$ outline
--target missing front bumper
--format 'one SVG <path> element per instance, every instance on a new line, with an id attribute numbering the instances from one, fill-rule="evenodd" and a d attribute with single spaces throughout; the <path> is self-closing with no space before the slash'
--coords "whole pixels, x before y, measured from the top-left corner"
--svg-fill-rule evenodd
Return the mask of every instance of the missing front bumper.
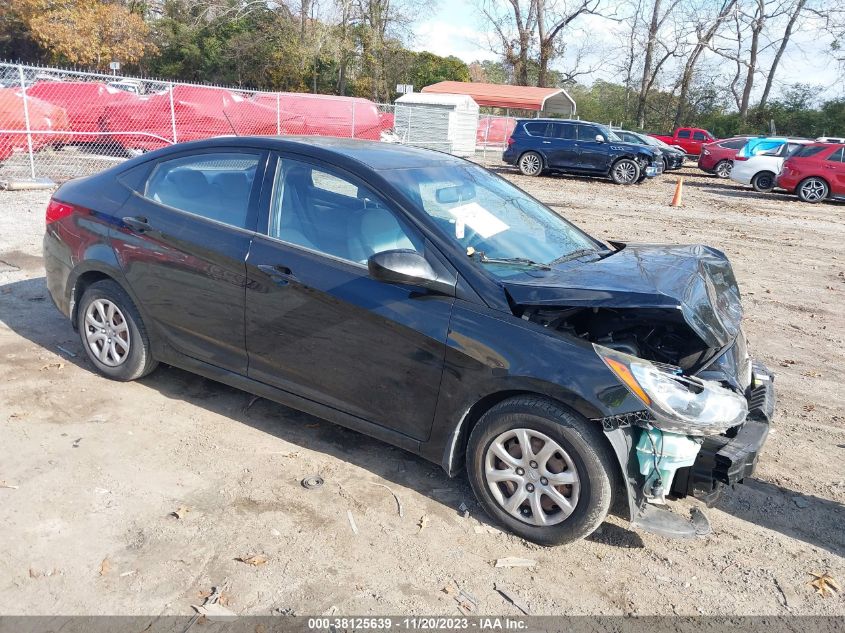
<path id="1" fill-rule="evenodd" d="M 749 414 L 744 424 L 731 436 L 715 436 L 706 438 L 693 466 L 678 470 L 671 486 L 671 496 L 677 498 L 692 496 L 700 499 L 709 505 L 716 501 L 724 487 L 739 483 L 754 473 L 760 452 L 767 438 L 775 407 L 775 394 L 772 374 L 762 365 L 755 363 L 752 384 L 748 398 Z"/>

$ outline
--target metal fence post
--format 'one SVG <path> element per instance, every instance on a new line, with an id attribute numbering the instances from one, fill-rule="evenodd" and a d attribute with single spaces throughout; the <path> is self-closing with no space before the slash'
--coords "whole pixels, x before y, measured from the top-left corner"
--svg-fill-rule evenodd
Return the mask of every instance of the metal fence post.
<path id="1" fill-rule="evenodd" d="M 277 131 L 277 135 L 281 135 L 280 114 L 280 93 L 276 91 L 276 115 Z"/>
<path id="2" fill-rule="evenodd" d="M 27 97 L 24 70 L 23 65 L 19 65 L 18 68 L 22 97 L 25 123 L 27 135 L 28 150 L 30 167 L 31 177 L 34 180 L 36 176 L 35 171 L 33 145 Z"/>
<path id="3" fill-rule="evenodd" d="M 172 129 L 173 143 L 177 143 L 177 128 L 175 114 L 175 110 L 173 92 L 173 85 L 172 81 L 169 85 L 169 96 L 171 116 Z"/>
<path id="4" fill-rule="evenodd" d="M 351 138 L 355 139 L 355 102 L 353 101 L 351 105 L 352 110 L 351 115 Z"/>

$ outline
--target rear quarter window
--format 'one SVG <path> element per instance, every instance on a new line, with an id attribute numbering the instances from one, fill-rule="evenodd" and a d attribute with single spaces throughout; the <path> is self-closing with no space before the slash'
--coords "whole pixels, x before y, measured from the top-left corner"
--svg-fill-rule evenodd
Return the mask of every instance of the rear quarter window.
<path id="1" fill-rule="evenodd" d="M 724 148 L 731 149 L 739 150 L 747 143 L 747 139 L 735 139 L 719 143 L 719 146 Z"/>
<path id="2" fill-rule="evenodd" d="M 828 148 L 822 144 L 817 146 L 807 146 L 803 147 L 796 152 L 793 156 L 793 158 L 808 158 L 814 156 Z"/>

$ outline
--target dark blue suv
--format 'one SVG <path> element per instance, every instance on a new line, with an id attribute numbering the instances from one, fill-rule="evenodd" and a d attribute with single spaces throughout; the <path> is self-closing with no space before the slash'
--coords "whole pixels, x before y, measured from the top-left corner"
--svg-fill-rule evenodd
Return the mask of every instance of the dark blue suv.
<path id="1" fill-rule="evenodd" d="M 518 119 L 503 156 L 504 162 L 517 166 L 523 175 L 536 176 L 547 170 L 575 174 L 608 177 L 618 184 L 633 184 L 662 173 L 664 166 L 659 152 L 644 146 L 623 142 L 612 130 L 600 124 L 585 121 L 553 119 Z"/>

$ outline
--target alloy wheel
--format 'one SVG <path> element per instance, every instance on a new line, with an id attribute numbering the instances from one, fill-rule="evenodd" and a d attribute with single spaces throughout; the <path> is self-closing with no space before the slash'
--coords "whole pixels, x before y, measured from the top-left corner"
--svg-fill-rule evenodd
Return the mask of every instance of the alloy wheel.
<path id="1" fill-rule="evenodd" d="M 802 183 L 801 190 L 802 198 L 809 202 L 816 202 L 821 200 L 826 196 L 827 190 L 826 184 L 817 178 L 811 178 Z"/>
<path id="2" fill-rule="evenodd" d="M 96 299 L 89 304 L 86 310 L 84 324 L 86 341 L 92 354 L 102 363 L 110 367 L 116 367 L 122 364 L 128 356 L 130 348 L 129 326 L 122 312 L 116 304 L 106 299 Z"/>
<path id="3" fill-rule="evenodd" d="M 637 172 L 635 164 L 630 161 L 621 161 L 614 166 L 614 175 L 617 182 L 628 184 L 634 182 L 637 177 Z"/>
<path id="4" fill-rule="evenodd" d="M 520 170 L 526 175 L 536 175 L 542 168 L 542 163 L 540 158 L 537 154 L 529 153 L 521 157 L 520 162 Z"/>
<path id="5" fill-rule="evenodd" d="M 486 451 L 484 463 L 484 475 L 488 488 L 499 505 L 513 517 L 535 526 L 548 526 L 560 523 L 569 517 L 577 505 L 580 492 L 580 479 L 575 464 L 567 452 L 554 440 L 542 433 L 530 429 L 519 428 L 506 431 L 495 438 Z"/>
<path id="6" fill-rule="evenodd" d="M 726 178 L 730 177 L 732 170 L 732 163 L 729 161 L 721 161 L 716 168 L 716 173 L 718 177 L 722 178 Z"/>

